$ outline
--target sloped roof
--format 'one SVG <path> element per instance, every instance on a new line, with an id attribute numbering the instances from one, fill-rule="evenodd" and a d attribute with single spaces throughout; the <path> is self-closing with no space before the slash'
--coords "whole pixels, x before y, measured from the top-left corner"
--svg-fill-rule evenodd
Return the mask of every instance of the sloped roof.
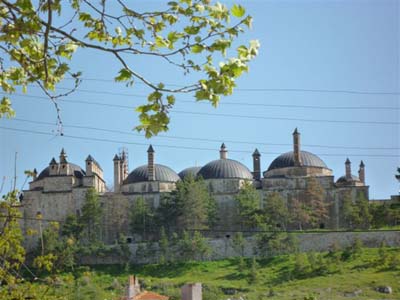
<path id="1" fill-rule="evenodd" d="M 168 300 L 169 298 L 168 296 L 164 296 L 150 291 L 144 291 L 138 295 L 137 294 L 134 298 L 134 300 Z"/>

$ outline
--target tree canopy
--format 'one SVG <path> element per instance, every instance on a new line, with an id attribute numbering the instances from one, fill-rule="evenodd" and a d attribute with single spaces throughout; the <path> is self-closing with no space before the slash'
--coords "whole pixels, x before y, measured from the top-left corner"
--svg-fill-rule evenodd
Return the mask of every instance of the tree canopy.
<path id="1" fill-rule="evenodd" d="M 9 96 L 20 88 L 25 92 L 30 85 L 37 84 L 54 104 L 57 112 L 58 124 L 62 135 L 62 123 L 58 101 L 59 97 L 69 94 L 79 86 L 84 70 L 71 70 L 70 65 L 76 51 L 80 48 L 84 48 L 111 56 L 120 67 L 119 73 L 114 76 L 115 81 L 131 86 L 140 81 L 151 89 L 146 102 L 136 107 L 140 122 L 134 129 L 144 132 L 147 138 L 169 129 L 169 113 L 175 102 L 175 95 L 181 93 L 194 93 L 196 100 L 210 101 L 215 107 L 222 96 L 231 95 L 235 86 L 235 80 L 248 70 L 248 63 L 258 54 L 259 41 L 251 41 L 248 46 L 238 45 L 235 54 L 231 51 L 239 35 L 247 28 L 251 27 L 252 19 L 241 5 L 228 6 L 209 0 L 184 0 L 172 1 L 155 11 L 140 11 L 137 5 L 129 4 L 122 0 L 106 1 L 72 0 L 68 1 L 54 0 L 20 0 L 14 1 L 0 0 L 0 85 L 5 94 L 0 103 L 0 117 L 5 116 L 10 117 L 14 115 Z M 154 78 L 146 78 L 139 69 L 132 65 L 131 58 L 137 56 L 159 58 L 161 62 L 174 66 L 185 75 L 189 73 L 200 73 L 191 84 L 179 87 L 170 87 Z M 74 79 L 75 85 L 67 93 L 57 94 L 57 85 L 66 78 Z"/>

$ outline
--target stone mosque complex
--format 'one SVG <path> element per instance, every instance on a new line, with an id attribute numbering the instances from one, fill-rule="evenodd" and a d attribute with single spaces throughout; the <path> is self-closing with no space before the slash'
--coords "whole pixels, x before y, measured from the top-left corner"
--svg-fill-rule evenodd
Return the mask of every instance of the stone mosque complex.
<path id="1" fill-rule="evenodd" d="M 58 163 L 54 157 L 47 166 L 39 174 L 35 169 L 33 180 L 29 185 L 29 189 L 23 192 L 23 229 L 34 228 L 39 226 L 35 219 L 39 214 L 46 220 L 65 220 L 68 215 L 75 214 L 79 216 L 88 188 L 94 188 L 99 194 L 100 202 L 104 212 L 104 229 L 102 235 L 105 243 L 114 243 L 120 233 L 129 237 L 129 210 L 139 197 L 144 198 L 149 205 L 157 208 L 163 195 L 176 189 L 176 183 L 189 175 L 202 177 L 217 203 L 219 218 L 218 227 L 228 231 L 238 225 L 235 221 L 235 196 L 246 182 L 253 184 L 264 200 L 271 193 L 278 192 L 288 204 L 294 197 L 300 201 L 305 198 L 305 191 L 310 178 L 315 178 L 324 190 L 324 201 L 329 204 L 329 223 L 320 225 L 327 228 L 339 228 L 344 222 L 341 217 L 341 204 L 345 196 L 350 195 L 354 201 L 361 193 L 368 199 L 368 187 L 365 183 L 365 164 L 360 162 L 357 176 L 352 174 L 350 159 L 345 160 L 344 175 L 335 180 L 332 170 L 315 154 L 301 150 L 300 134 L 296 129 L 293 133 L 293 150 L 276 157 L 263 172 L 265 166 L 261 162 L 261 156 L 257 148 L 253 154 L 253 167 L 252 171 L 240 162 L 228 158 L 226 145 L 222 144 L 219 153 L 219 158 L 208 163 L 201 167 L 189 167 L 177 173 L 170 167 L 156 163 L 155 151 L 151 145 L 147 150 L 148 160 L 147 165 L 139 166 L 129 173 L 127 153 L 123 151 L 114 157 L 114 188 L 112 192 L 106 190 L 106 184 L 100 164 L 90 155 L 86 159 L 84 168 L 68 161 L 66 152 L 62 149 Z M 35 247 L 37 237 L 28 237 L 27 248 Z"/>

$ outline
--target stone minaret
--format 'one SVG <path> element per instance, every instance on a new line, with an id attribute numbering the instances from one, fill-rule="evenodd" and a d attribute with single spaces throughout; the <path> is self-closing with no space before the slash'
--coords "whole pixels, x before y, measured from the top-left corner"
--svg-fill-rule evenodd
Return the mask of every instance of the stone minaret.
<path id="1" fill-rule="evenodd" d="M 122 183 L 121 176 L 121 161 L 120 157 L 116 154 L 114 157 L 113 161 L 114 163 L 114 192 L 120 192 L 121 184 Z"/>
<path id="2" fill-rule="evenodd" d="M 261 154 L 259 152 L 257 148 L 256 148 L 253 154 L 252 153 L 253 159 L 253 179 L 258 180 L 260 180 L 261 176 L 261 170 L 260 163 L 261 165 L 260 158 Z"/>
<path id="3" fill-rule="evenodd" d="M 365 185 L 365 166 L 362 160 L 361 161 L 359 166 L 359 170 L 358 172 L 360 181 Z"/>
<path id="4" fill-rule="evenodd" d="M 345 175 L 346 179 L 350 180 L 352 179 L 351 172 L 351 163 L 349 159 L 347 158 L 345 162 Z"/>
<path id="5" fill-rule="evenodd" d="M 227 152 L 226 147 L 224 143 L 222 143 L 220 150 L 220 159 L 227 159 Z"/>
<path id="6" fill-rule="evenodd" d="M 155 175 L 154 156 L 154 154 L 155 152 L 152 146 L 153 145 L 150 145 L 147 151 L 148 153 L 148 180 L 150 181 L 154 181 L 156 180 Z"/>
<path id="7" fill-rule="evenodd" d="M 53 157 L 49 164 L 49 175 L 51 176 L 58 175 L 59 170 L 59 166 L 54 157 Z"/>
<path id="8" fill-rule="evenodd" d="M 294 161 L 294 165 L 297 167 L 301 166 L 302 164 L 300 153 L 300 134 L 296 128 L 294 132 L 293 133 L 293 147 Z"/>
<path id="9" fill-rule="evenodd" d="M 66 152 L 65 153 L 64 148 L 62 148 L 60 155 L 60 161 L 59 174 L 62 175 L 71 175 L 70 168 L 69 164 L 68 164 Z"/>

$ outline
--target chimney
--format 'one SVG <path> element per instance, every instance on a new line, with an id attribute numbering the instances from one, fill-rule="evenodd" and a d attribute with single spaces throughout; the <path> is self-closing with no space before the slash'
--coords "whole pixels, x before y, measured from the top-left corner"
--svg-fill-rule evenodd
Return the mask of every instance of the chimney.
<path id="1" fill-rule="evenodd" d="M 121 161 L 118 155 L 116 154 L 114 157 L 113 161 L 114 163 L 114 192 L 120 192 L 121 185 L 122 181 L 121 179 L 121 175 L 120 168 L 121 170 L 120 164 L 121 166 Z"/>
<path id="2" fill-rule="evenodd" d="M 70 169 L 70 165 L 69 165 L 67 160 L 67 156 L 64 150 L 64 148 L 62 148 L 60 155 L 60 161 L 59 174 L 62 175 L 71 175 Z"/>
<path id="3" fill-rule="evenodd" d="M 129 278 L 127 293 L 127 299 L 129 300 L 133 300 L 140 292 L 140 285 L 137 277 L 133 275 L 132 274 Z"/>
<path id="4" fill-rule="evenodd" d="M 148 153 L 148 180 L 150 181 L 154 181 L 156 180 L 155 176 L 154 159 L 154 154 L 155 152 L 152 146 L 153 145 L 150 145 L 147 151 Z"/>
<path id="5" fill-rule="evenodd" d="M 49 164 L 49 175 L 51 176 L 58 175 L 59 171 L 59 166 L 54 157 L 53 157 Z"/>
<path id="6" fill-rule="evenodd" d="M 92 159 L 91 155 L 87 155 L 89 156 L 86 159 L 86 176 L 93 176 L 93 157 Z"/>
<path id="7" fill-rule="evenodd" d="M 220 150 L 220 159 L 227 159 L 227 152 L 226 147 L 224 143 L 222 143 Z"/>
<path id="8" fill-rule="evenodd" d="M 365 185 L 365 166 L 362 160 L 361 161 L 359 166 L 359 170 L 358 172 L 360 181 Z"/>
<path id="9" fill-rule="evenodd" d="M 351 174 L 351 163 L 349 159 L 347 158 L 345 162 L 345 175 L 346 179 L 350 180 L 352 179 Z"/>
<path id="10" fill-rule="evenodd" d="M 260 159 L 261 154 L 259 152 L 257 148 L 256 148 L 253 154 L 252 153 L 253 159 L 253 179 L 258 180 L 260 180 L 261 176 Z"/>
<path id="11" fill-rule="evenodd" d="M 293 149 L 294 157 L 294 165 L 297 167 L 301 166 L 302 164 L 300 153 L 300 134 L 297 129 L 296 127 L 295 130 L 293 133 L 293 143 L 294 151 Z"/>
<path id="12" fill-rule="evenodd" d="M 121 160 L 121 167 L 120 165 L 121 171 L 121 181 L 123 181 L 127 178 L 128 174 L 128 159 L 127 154 L 124 149 L 123 151 L 122 149 Z"/>
<path id="13" fill-rule="evenodd" d="M 184 300 L 202 300 L 202 284 L 200 283 L 194 283 L 192 284 L 188 284 L 184 285 L 181 289 L 181 299 Z"/>

